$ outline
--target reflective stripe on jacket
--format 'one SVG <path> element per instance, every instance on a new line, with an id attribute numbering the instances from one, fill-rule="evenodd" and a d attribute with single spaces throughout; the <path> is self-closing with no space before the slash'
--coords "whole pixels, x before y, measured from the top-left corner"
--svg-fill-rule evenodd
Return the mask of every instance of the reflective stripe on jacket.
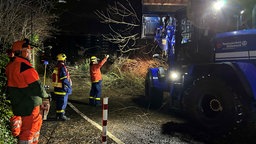
<path id="1" fill-rule="evenodd" d="M 55 68 L 54 69 L 52 76 L 52 83 L 53 87 L 63 88 L 61 87 L 63 87 L 62 83 L 63 84 L 62 80 L 64 79 L 68 79 L 66 80 L 70 81 L 70 76 L 68 71 L 66 67 L 63 62 L 59 62 Z"/>
<path id="2" fill-rule="evenodd" d="M 58 95 L 66 95 L 67 92 L 71 90 L 70 77 L 69 73 L 65 65 L 64 66 L 64 62 L 58 62 L 57 66 L 54 69 L 52 76 L 52 84 L 54 88 L 54 93 Z"/>
<path id="3" fill-rule="evenodd" d="M 59 78 L 59 68 L 57 67 L 55 67 L 52 75 L 52 85 L 53 87 L 57 87 L 62 88 L 62 83 Z"/>

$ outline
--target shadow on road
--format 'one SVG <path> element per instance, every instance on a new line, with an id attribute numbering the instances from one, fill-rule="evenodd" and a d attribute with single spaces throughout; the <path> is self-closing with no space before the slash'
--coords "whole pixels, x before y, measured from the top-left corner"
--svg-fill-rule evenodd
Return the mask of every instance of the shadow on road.
<path id="1" fill-rule="evenodd" d="M 167 135 L 178 137 L 181 139 L 190 143 L 194 143 L 191 141 L 198 141 L 204 143 L 209 143 L 211 141 L 211 137 L 205 133 L 194 126 L 194 124 L 190 123 L 181 123 L 169 122 L 167 123 L 162 125 L 162 134 Z"/>
<path id="2" fill-rule="evenodd" d="M 253 142 L 254 141 L 255 143 L 256 131 L 256 126 L 255 124 L 251 126 L 247 126 L 226 135 L 214 135 L 210 132 L 199 128 L 201 127 L 191 121 L 187 121 L 183 123 L 179 123 L 175 122 L 172 122 L 174 121 L 163 124 L 161 128 L 162 130 L 162 134 L 167 135 L 169 135 L 173 137 L 179 137 L 179 138 L 192 144 L 196 143 L 197 144 L 198 144 L 198 142 L 205 144 L 248 144 Z M 163 104 L 163 106 L 157 109 L 156 109 L 159 113 L 170 114 L 173 116 L 183 119 L 187 119 L 185 115 L 182 114 L 182 113 L 172 109 L 168 108 L 168 104 Z M 135 98 L 133 98 L 133 102 L 137 105 L 142 108 L 148 109 L 149 107 L 148 103 L 146 103 L 145 99 L 146 98 L 142 95 Z M 197 142 L 192 142 L 195 141 Z"/>
<path id="3" fill-rule="evenodd" d="M 179 137 L 181 139 L 185 141 L 192 143 L 194 143 L 190 141 L 193 140 L 201 142 L 205 144 L 245 144 L 252 143 L 252 141 L 255 141 L 256 132 L 250 128 L 245 128 L 228 135 L 213 135 L 209 132 L 203 130 L 197 127 L 197 124 L 191 123 L 179 123 L 169 122 L 167 123 L 162 125 L 162 134 Z"/>
<path id="4" fill-rule="evenodd" d="M 148 107 L 148 104 L 145 99 L 145 96 L 141 95 L 138 96 L 133 98 L 132 101 L 137 105 L 141 107 L 146 108 Z"/>
<path id="5" fill-rule="evenodd" d="M 86 105 L 90 105 L 88 103 L 84 102 L 83 102 L 76 100 L 69 99 L 68 101 L 72 103 L 81 104 Z"/>
<path id="6" fill-rule="evenodd" d="M 178 110 L 170 109 L 168 102 L 168 101 L 162 104 L 162 106 L 158 107 L 154 107 L 150 106 L 150 105 L 146 100 L 144 95 L 137 95 L 139 96 L 135 97 L 132 99 L 133 103 L 134 103 L 138 106 L 145 109 L 150 110 L 148 109 L 156 111 L 160 113 L 166 114 L 170 114 L 175 115 L 181 118 L 183 118 L 184 117 L 180 111 Z"/>

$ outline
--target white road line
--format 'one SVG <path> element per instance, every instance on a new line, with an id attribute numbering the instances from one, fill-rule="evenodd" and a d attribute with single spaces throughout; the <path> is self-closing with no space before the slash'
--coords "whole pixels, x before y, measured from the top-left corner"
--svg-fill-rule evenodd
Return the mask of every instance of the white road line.
<path id="1" fill-rule="evenodd" d="M 97 123 L 89 118 L 84 114 L 77 109 L 72 103 L 68 102 L 68 105 L 76 112 L 82 117 L 90 123 L 100 130 L 102 130 L 102 126 L 101 126 Z M 120 144 L 126 144 L 123 142 L 119 139 L 115 137 L 112 133 L 108 132 L 107 131 L 107 136 L 108 136 L 117 143 Z"/>

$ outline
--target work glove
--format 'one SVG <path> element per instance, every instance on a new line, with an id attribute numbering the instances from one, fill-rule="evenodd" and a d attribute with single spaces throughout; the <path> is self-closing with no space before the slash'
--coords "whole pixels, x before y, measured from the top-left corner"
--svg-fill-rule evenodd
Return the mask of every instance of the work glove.
<path id="1" fill-rule="evenodd" d="M 42 110 L 44 110 L 49 111 L 50 107 L 50 100 L 48 99 L 43 99 L 42 105 L 40 107 L 42 112 Z"/>
<path id="2" fill-rule="evenodd" d="M 49 114 L 50 106 L 50 100 L 48 99 L 43 99 L 42 105 L 40 107 L 40 112 L 43 117 L 43 120 L 46 120 L 47 118 L 48 112 Z"/>
<path id="3" fill-rule="evenodd" d="M 69 81 L 70 83 L 70 88 L 72 86 L 72 82 L 71 77 Z"/>
<path id="4" fill-rule="evenodd" d="M 64 87 L 65 92 L 69 95 L 72 94 L 72 87 L 70 87 L 66 85 Z"/>

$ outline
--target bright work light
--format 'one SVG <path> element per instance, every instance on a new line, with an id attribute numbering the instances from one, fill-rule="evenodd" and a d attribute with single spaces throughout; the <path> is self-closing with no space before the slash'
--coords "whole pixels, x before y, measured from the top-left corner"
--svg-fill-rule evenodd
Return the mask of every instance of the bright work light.
<path id="1" fill-rule="evenodd" d="M 244 14 L 245 10 L 241 10 L 240 13 L 241 15 Z"/>
<path id="2" fill-rule="evenodd" d="M 170 71 L 169 76 L 170 80 L 172 81 L 176 81 L 180 79 L 180 73 L 176 71 Z"/>
<path id="3" fill-rule="evenodd" d="M 225 4 L 224 0 L 218 0 L 213 3 L 213 7 L 215 10 L 219 10 L 223 8 Z"/>
<path id="4" fill-rule="evenodd" d="M 66 3 L 66 0 L 60 0 L 57 2 L 62 3 Z"/>

